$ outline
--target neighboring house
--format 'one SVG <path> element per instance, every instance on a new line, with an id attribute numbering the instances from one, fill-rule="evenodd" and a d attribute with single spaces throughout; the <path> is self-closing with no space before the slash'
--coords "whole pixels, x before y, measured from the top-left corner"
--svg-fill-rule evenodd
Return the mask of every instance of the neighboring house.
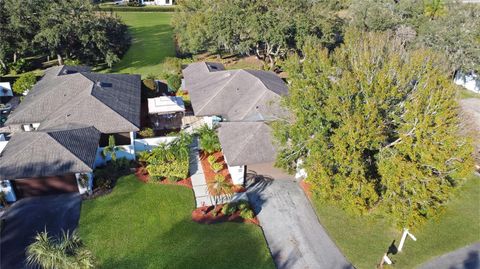
<path id="1" fill-rule="evenodd" d="M 226 70 L 222 64 L 216 63 L 203 62 L 191 64 L 183 70 L 185 90 L 189 93 L 195 115 L 208 117 L 217 116 L 221 121 L 218 133 L 225 159 L 232 177 L 232 181 L 236 184 L 243 184 L 247 169 L 267 175 L 284 177 L 288 176 L 274 166 L 276 151 L 268 122 L 279 119 L 288 115 L 286 111 L 280 104 L 281 97 L 288 94 L 288 88 L 284 81 L 273 72 L 254 70 Z"/>
<path id="2" fill-rule="evenodd" d="M 174 4 L 174 0 L 140 0 L 140 3 L 144 5 L 148 5 L 165 6 L 172 6 Z"/>
<path id="3" fill-rule="evenodd" d="M 0 154 L 0 179 L 4 188 L 13 190 L 13 194 L 7 193 L 10 202 L 26 197 L 42 195 L 47 195 L 71 192 L 85 192 L 91 185 L 92 174 L 95 162 L 100 134 L 97 128 L 71 124 L 67 126 L 55 127 L 40 131 L 15 133 Z M 80 180 L 81 176 L 87 178 L 87 182 Z"/>
<path id="4" fill-rule="evenodd" d="M 134 158 L 134 144 L 135 134 L 139 130 L 140 122 L 141 80 L 139 75 L 113 74 L 103 74 L 91 73 L 89 67 L 75 66 L 60 66 L 47 69 L 43 77 L 33 88 L 23 101 L 8 118 L 6 125 L 20 125 L 24 131 L 43 130 L 59 125 L 66 125 L 70 123 L 80 124 L 94 127 L 101 132 L 100 147 L 107 146 L 110 134 L 115 137 L 117 145 L 125 146 L 125 157 Z M 101 164 L 102 160 L 99 156 L 97 164 Z"/>
<path id="5" fill-rule="evenodd" d="M 461 72 L 457 72 L 454 79 L 454 83 L 458 85 L 462 86 L 466 89 L 480 94 L 480 78 L 477 74 L 473 72 L 467 73 L 465 74 Z"/>
<path id="6" fill-rule="evenodd" d="M 185 113 L 185 106 L 182 98 L 175 96 L 158 96 L 160 97 L 150 98 L 147 99 L 148 105 L 148 110 L 149 118 L 154 130 L 166 130 L 170 129 L 174 130 L 182 128 L 182 119 Z"/>

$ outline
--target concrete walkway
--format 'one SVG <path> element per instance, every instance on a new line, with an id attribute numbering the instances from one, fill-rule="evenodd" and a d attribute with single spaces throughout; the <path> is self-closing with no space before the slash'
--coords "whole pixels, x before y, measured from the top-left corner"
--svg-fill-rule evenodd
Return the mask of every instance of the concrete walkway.
<path id="1" fill-rule="evenodd" d="M 247 194 L 258 216 L 274 261 L 278 269 L 303 269 L 307 268 L 316 269 L 347 269 L 353 268 L 330 238 L 319 222 L 316 215 L 307 198 L 298 184 L 292 180 L 272 179 L 257 179 L 249 181 Z"/>
<path id="2" fill-rule="evenodd" d="M 435 258 L 419 267 L 421 269 L 480 269 L 480 242 L 477 243 L 467 246 L 454 251 Z"/>
<path id="3" fill-rule="evenodd" d="M 197 207 L 208 206 L 213 205 L 209 195 L 202 166 L 200 162 L 199 151 L 198 138 L 194 136 L 194 139 L 191 145 L 190 152 L 190 158 L 189 171 L 192 183 Z"/>

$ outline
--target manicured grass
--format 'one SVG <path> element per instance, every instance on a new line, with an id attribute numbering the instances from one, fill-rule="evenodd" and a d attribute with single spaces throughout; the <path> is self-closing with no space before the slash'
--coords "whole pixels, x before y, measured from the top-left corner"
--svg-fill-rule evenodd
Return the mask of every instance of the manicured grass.
<path id="1" fill-rule="evenodd" d="M 435 219 L 431 220 L 418 229 L 411 232 L 416 236 L 417 241 L 407 240 L 403 252 L 389 257 L 395 262 L 394 269 L 411 269 L 433 258 L 480 240 L 480 225 L 478 221 L 480 217 L 480 177 L 472 176 L 463 186 L 458 189 L 454 197 L 449 203 L 444 212 Z M 350 216 L 337 207 L 313 202 L 321 222 L 348 259 L 359 269 L 374 269 L 394 239 L 396 247 L 400 242 L 401 230 L 395 229 L 381 217 L 370 216 L 366 217 Z"/>
<path id="2" fill-rule="evenodd" d="M 260 228 L 252 224 L 227 223 L 211 225 L 197 224 L 190 219 L 194 204 L 192 190 L 185 187 L 170 185 L 145 184 L 138 181 L 134 176 L 130 175 L 120 179 L 117 185 L 111 194 L 84 202 L 82 208 L 79 231 L 88 248 L 94 253 L 99 263 L 99 268 L 175 268 L 274 268 L 273 263 Z"/>
<path id="3" fill-rule="evenodd" d="M 118 73 L 122 73 L 141 74 L 143 78 L 150 74 L 157 75 L 161 73 L 163 60 L 167 57 L 175 57 L 175 48 L 173 38 L 173 31 L 170 22 L 173 13 L 155 12 L 115 12 L 128 26 L 133 38 L 131 47 L 118 63 L 112 68 L 111 72 Z"/>
<path id="4" fill-rule="evenodd" d="M 476 98 L 480 99 L 480 94 L 474 92 L 469 90 L 463 89 L 462 90 L 459 86 L 459 95 L 460 99 Z"/>

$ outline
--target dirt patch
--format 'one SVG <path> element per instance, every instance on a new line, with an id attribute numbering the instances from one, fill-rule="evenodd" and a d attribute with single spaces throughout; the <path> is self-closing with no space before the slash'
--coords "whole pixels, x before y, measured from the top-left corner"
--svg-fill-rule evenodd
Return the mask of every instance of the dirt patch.
<path id="1" fill-rule="evenodd" d="M 252 219 L 243 219 L 238 211 L 231 215 L 227 216 L 221 213 L 221 208 L 224 206 L 220 204 L 217 208 L 217 212 L 220 212 L 214 217 L 212 213 L 215 207 L 209 206 L 202 207 L 195 209 L 192 213 L 192 220 L 198 223 L 205 224 L 213 224 L 226 222 L 247 223 L 251 223 L 259 226 L 259 222 L 256 217 Z"/>

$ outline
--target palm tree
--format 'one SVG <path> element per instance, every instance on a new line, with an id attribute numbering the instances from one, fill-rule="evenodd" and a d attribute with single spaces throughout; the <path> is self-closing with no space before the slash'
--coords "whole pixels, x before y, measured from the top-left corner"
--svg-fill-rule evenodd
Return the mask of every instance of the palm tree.
<path id="1" fill-rule="evenodd" d="M 58 238 L 49 237 L 48 232 L 44 231 L 45 232 L 38 233 L 35 237 L 35 241 L 27 247 L 27 264 L 32 266 L 32 267 L 37 265 L 44 269 L 55 269 L 59 268 L 72 269 L 87 269 L 94 268 L 94 259 L 92 253 L 83 247 L 81 240 L 75 231 L 69 234 L 68 232 L 63 232 L 62 237 Z"/>
<path id="2" fill-rule="evenodd" d="M 115 139 L 113 135 L 110 135 L 109 137 L 109 141 L 108 146 L 104 147 L 103 151 L 101 153 L 102 156 L 105 160 L 107 156 L 110 155 L 112 160 L 115 161 L 117 157 L 117 151 L 121 151 L 123 149 L 117 146 L 116 145 Z"/>
<path id="3" fill-rule="evenodd" d="M 229 198 L 233 195 L 232 186 L 226 179 L 222 174 L 216 174 L 214 180 L 212 181 L 207 181 L 207 187 L 209 194 L 213 199 L 213 200 L 215 207 L 214 213 L 216 210 L 218 204 L 222 198 L 222 196 Z"/>
<path id="4" fill-rule="evenodd" d="M 206 125 L 204 125 L 198 129 L 197 132 L 199 134 L 200 146 L 202 150 L 209 154 L 213 153 L 217 151 L 221 150 L 221 145 L 218 137 L 215 131 L 215 129 L 210 128 Z"/>

